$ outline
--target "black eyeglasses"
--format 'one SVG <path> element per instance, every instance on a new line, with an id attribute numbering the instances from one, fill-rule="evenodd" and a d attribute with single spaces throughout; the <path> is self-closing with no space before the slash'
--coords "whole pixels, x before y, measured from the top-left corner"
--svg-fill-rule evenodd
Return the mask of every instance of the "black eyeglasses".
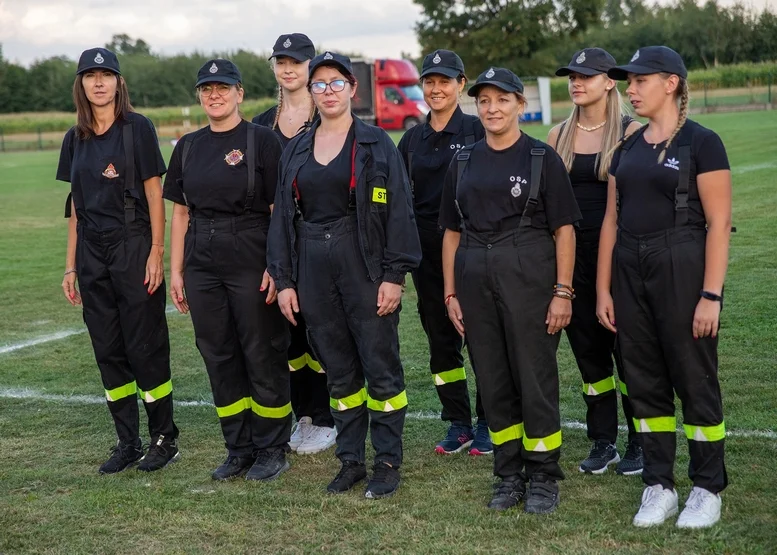
<path id="1" fill-rule="evenodd" d="M 311 92 L 314 94 L 324 94 L 328 86 L 334 93 L 343 91 L 345 87 L 346 80 L 342 79 L 337 79 L 327 83 L 320 81 L 316 82 L 312 82 L 310 85 Z"/>

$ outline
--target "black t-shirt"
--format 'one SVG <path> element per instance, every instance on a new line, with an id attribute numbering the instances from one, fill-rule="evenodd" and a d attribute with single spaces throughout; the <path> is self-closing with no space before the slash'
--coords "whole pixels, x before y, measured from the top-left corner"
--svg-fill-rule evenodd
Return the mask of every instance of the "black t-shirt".
<path id="1" fill-rule="evenodd" d="M 493 149 L 482 139 L 471 148 L 471 155 L 457 189 L 457 198 L 469 230 L 480 233 L 497 232 L 514 229 L 519 226 L 530 190 L 531 148 L 545 148 L 545 153 L 537 205 L 532 220 L 532 227 L 554 231 L 560 227 L 578 222 L 581 218 L 565 166 L 556 152 L 547 145 L 522 133 L 518 141 L 509 148 L 499 151 Z M 458 162 L 454 156 L 447 173 L 442 198 L 439 223 L 444 228 L 457 231 L 461 229 L 459 216 L 454 203 L 454 186 L 458 171 Z"/>
<path id="2" fill-rule="evenodd" d="M 445 128 L 438 133 L 430 126 L 430 116 L 428 116 L 425 124 L 414 127 L 403 135 L 398 147 L 405 165 L 408 170 L 408 152 L 412 144 L 414 149 L 410 179 L 414 186 L 414 209 L 417 217 L 436 222 L 439 217 L 443 186 L 447 171 L 454 154 L 465 145 L 465 136 L 469 133 L 473 134 L 475 143 L 484 137 L 484 128 L 477 117 L 464 114 L 458 106 Z"/>
<path id="3" fill-rule="evenodd" d="M 615 176 L 619 195 L 619 227 L 633 234 L 642 235 L 665 230 L 674 227 L 675 215 L 675 196 L 679 175 L 679 151 L 680 133 L 691 135 L 691 163 L 689 180 L 688 225 L 703 227 L 706 223 L 698 192 L 696 176 L 707 172 L 730 169 L 725 148 L 718 134 L 688 119 L 681 131 L 675 138 L 666 153 L 664 162 L 658 164 L 658 158 L 664 143 L 654 146 L 647 143 L 643 131 L 632 140 L 630 148 L 625 153 L 620 149 L 615 153 L 609 173 Z"/>
<path id="4" fill-rule="evenodd" d="M 164 175 L 166 168 L 159 147 L 156 131 L 151 121 L 141 114 L 131 112 L 127 114 L 127 120 L 116 120 L 104 134 L 84 140 L 78 138 L 73 127 L 64 136 L 56 178 L 58 180 L 71 183 L 71 191 L 78 221 L 90 229 L 101 231 L 125 226 L 125 187 L 126 163 L 123 135 L 123 126 L 130 123 L 133 127 L 135 175 L 135 221 L 150 222 L 149 211 L 143 182 L 151 178 Z"/>
<path id="5" fill-rule="evenodd" d="M 275 122 L 276 114 L 278 108 L 277 104 L 261 114 L 258 115 L 253 118 L 252 123 L 266 127 L 273 129 L 272 128 Z M 284 149 L 286 148 L 293 137 L 286 137 L 281 130 L 279 125 L 274 128 L 273 130 L 280 139 Z M 309 128 L 309 123 L 301 127 L 297 132 L 297 134 L 304 131 Z M 315 121 L 319 116 L 317 112 L 312 121 Z"/>
<path id="6" fill-rule="evenodd" d="M 270 215 L 269 206 L 273 204 L 278 175 L 278 166 L 283 147 L 275 134 L 268 128 L 241 121 L 234 129 L 224 132 L 214 132 L 207 126 L 183 137 L 178 141 L 171 157 L 169 170 L 164 183 L 164 198 L 183 205 L 187 202 L 195 217 L 216 218 L 232 217 L 244 214 L 248 186 L 247 149 L 247 135 L 249 128 L 256 133 L 256 167 L 251 170 L 256 172 L 255 181 L 255 193 L 251 213 Z M 186 168 L 182 169 L 182 153 L 186 140 L 192 141 L 187 155 Z"/>
<path id="7" fill-rule="evenodd" d="M 601 228 L 606 208 L 607 198 L 607 181 L 599 180 L 597 172 L 597 162 L 598 154 L 585 154 L 575 153 L 569 174 L 574 193 L 583 218 L 580 224 L 580 229 L 596 229 Z"/>
<path id="8" fill-rule="evenodd" d="M 350 184 L 353 170 L 352 159 L 355 136 L 354 128 L 352 124 L 344 144 L 339 154 L 325 166 L 316 161 L 312 148 L 311 153 L 304 165 L 300 169 L 297 175 L 297 186 L 299 194 L 299 201 L 303 219 L 308 222 L 322 224 L 331 222 L 347 215 L 350 199 Z M 313 136 L 313 145 L 316 143 Z"/>

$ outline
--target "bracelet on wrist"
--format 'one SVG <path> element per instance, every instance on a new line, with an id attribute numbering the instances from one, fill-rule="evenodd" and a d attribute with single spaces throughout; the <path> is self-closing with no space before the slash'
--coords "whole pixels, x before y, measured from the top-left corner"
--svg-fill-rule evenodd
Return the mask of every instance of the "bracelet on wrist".
<path id="1" fill-rule="evenodd" d="M 64 276 L 68 275 L 72 273 L 77 273 L 76 269 L 69 269 L 71 270 L 67 270 L 64 272 Z"/>
<path id="2" fill-rule="evenodd" d="M 560 283 L 557 283 L 553 285 L 554 291 L 557 290 L 567 290 L 572 294 L 574 294 L 574 289 L 572 286 Z"/>
<path id="3" fill-rule="evenodd" d="M 718 295 L 712 292 L 704 290 L 700 290 L 700 296 L 705 299 L 722 303 L 723 299 L 723 295 Z"/>
<path id="4" fill-rule="evenodd" d="M 456 294 L 454 293 L 452 294 L 450 294 L 445 297 L 445 305 L 447 306 L 452 298 L 456 298 Z"/>
<path id="5" fill-rule="evenodd" d="M 553 293 L 553 296 L 567 300 L 573 300 L 577 297 L 574 294 L 560 289 L 556 289 Z"/>

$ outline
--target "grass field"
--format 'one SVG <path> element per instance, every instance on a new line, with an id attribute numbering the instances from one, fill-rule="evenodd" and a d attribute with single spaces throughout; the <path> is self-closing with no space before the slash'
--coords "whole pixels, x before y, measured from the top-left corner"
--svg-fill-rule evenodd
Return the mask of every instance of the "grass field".
<path id="1" fill-rule="evenodd" d="M 394 498 L 373 502 L 364 499 L 361 490 L 337 497 L 326 496 L 323 489 L 339 467 L 331 451 L 317 456 L 292 456 L 292 469 L 273 484 L 213 483 L 208 476 L 225 454 L 215 409 L 197 402 L 176 408 L 182 461 L 151 476 L 133 471 L 102 478 L 95 472 L 115 439 L 88 337 L 83 331 L 80 309 L 67 305 L 60 290 L 67 228 L 61 210 L 68 186 L 53 181 L 58 152 L 0 153 L 0 290 L 3 300 L 0 322 L 0 553 L 247 553 L 251 552 L 416 553 L 777 553 L 777 393 L 777 312 L 773 301 L 777 278 L 777 179 L 777 111 L 697 117 L 723 137 L 733 168 L 735 225 L 720 344 L 720 373 L 728 431 L 727 460 L 731 484 L 724 494 L 722 523 L 709 531 L 681 532 L 669 525 L 643 531 L 630 525 L 643 486 L 638 478 L 583 476 L 575 470 L 590 446 L 579 424 L 585 418 L 579 375 L 565 339 L 560 350 L 561 410 L 565 424 L 562 463 L 568 479 L 561 484 L 562 503 L 556 514 L 541 518 L 514 511 L 499 515 L 484 509 L 490 495 L 492 458 L 438 457 L 432 449 L 447 427 L 433 416 L 440 408 L 428 371 L 426 343 L 415 311 L 414 291 L 407 292 L 400 331 L 411 413 L 407 419 L 402 488 Z M 211 401 L 204 364 L 195 349 L 189 317 L 169 314 L 175 399 L 181 401 Z M 680 436 L 677 470 L 679 496 L 688 496 L 687 449 Z M 531 127 L 528 133 L 544 139 L 547 128 Z M 20 345 L 35 339 L 52 339 L 26 348 Z"/>

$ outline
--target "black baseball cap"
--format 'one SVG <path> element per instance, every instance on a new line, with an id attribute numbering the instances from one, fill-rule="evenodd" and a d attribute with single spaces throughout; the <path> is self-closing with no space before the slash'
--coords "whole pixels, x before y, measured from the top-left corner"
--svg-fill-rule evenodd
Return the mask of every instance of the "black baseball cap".
<path id="1" fill-rule="evenodd" d="M 523 94 L 524 90 L 524 86 L 520 78 L 511 71 L 504 68 L 496 68 L 492 67 L 479 75 L 474 85 L 469 89 L 467 94 L 471 97 L 476 97 L 479 90 L 482 86 L 491 85 L 507 92 L 515 92 Z"/>
<path id="2" fill-rule="evenodd" d="M 423 61 L 422 67 L 421 78 L 431 74 L 439 74 L 450 78 L 455 79 L 464 73 L 464 64 L 460 57 L 453 51 L 440 49 L 426 56 Z"/>
<path id="3" fill-rule="evenodd" d="M 659 73 L 663 72 L 677 75 L 683 78 L 687 78 L 687 69 L 681 57 L 677 52 L 670 48 L 665 46 L 649 46 L 638 49 L 632 57 L 629 64 L 611 68 L 608 72 L 609 77 L 616 80 L 627 80 L 628 73 L 632 73 L 640 75 L 645 75 Z"/>
<path id="4" fill-rule="evenodd" d="M 313 58 L 309 66 L 309 78 L 312 77 L 316 69 L 323 66 L 330 66 L 339 69 L 344 75 L 353 76 L 353 70 L 351 61 L 349 57 L 344 55 L 329 51 L 327 51 Z"/>
<path id="5" fill-rule="evenodd" d="M 223 83 L 231 85 L 242 83 L 242 77 L 240 71 L 234 63 L 225 59 L 213 59 L 206 62 L 198 71 L 197 80 L 195 87 L 198 87 L 204 83 L 210 82 Z"/>
<path id="6" fill-rule="evenodd" d="M 84 51 L 80 56 L 77 69 L 77 74 L 81 74 L 89 70 L 96 69 L 107 69 L 120 76 L 120 66 L 116 54 L 105 48 L 93 48 Z"/>
<path id="7" fill-rule="evenodd" d="M 282 34 L 277 40 L 274 46 L 270 59 L 277 57 L 289 57 L 301 62 L 312 59 L 315 55 L 315 48 L 313 42 L 304 34 L 300 33 Z"/>
<path id="8" fill-rule="evenodd" d="M 574 54 L 568 66 L 560 68 L 554 73 L 558 76 L 567 76 L 572 73 L 577 73 L 588 76 L 600 74 L 606 74 L 609 70 L 617 65 L 616 60 L 604 49 L 594 47 L 581 50 Z"/>

